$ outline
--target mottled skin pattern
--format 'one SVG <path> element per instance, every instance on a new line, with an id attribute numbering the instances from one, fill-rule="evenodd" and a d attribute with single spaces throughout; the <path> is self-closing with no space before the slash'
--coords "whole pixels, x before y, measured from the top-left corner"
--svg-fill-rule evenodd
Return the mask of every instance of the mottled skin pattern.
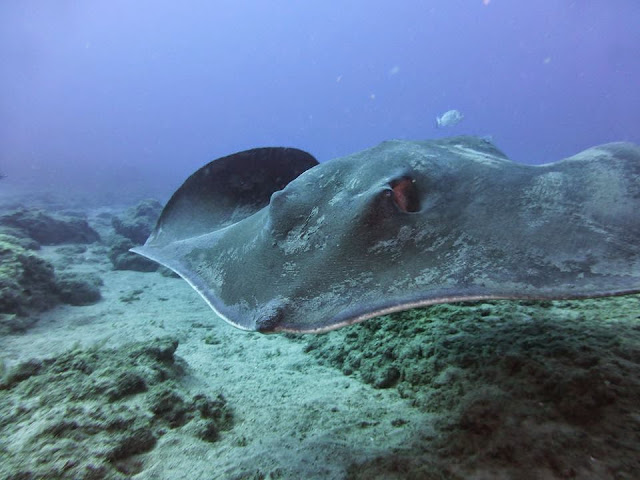
<path id="1" fill-rule="evenodd" d="M 548 299 L 618 295 L 640 291 L 640 147 L 619 143 L 598 146 L 559 162 L 538 166 L 527 166 L 512 162 L 491 144 L 471 136 L 421 142 L 389 141 L 362 152 L 314 166 L 307 157 L 300 158 L 304 172 L 261 204 L 234 210 L 234 222 L 218 221 L 233 214 L 231 206 L 217 207 L 207 195 L 202 197 L 207 208 L 197 207 L 199 197 L 186 185 L 176 192 L 166 209 L 188 196 L 190 201 L 164 215 L 145 246 L 133 250 L 169 267 L 186 279 L 222 317 L 239 328 L 267 332 L 281 331 L 314 332 L 325 331 L 385 313 L 424 305 L 465 300 L 507 298 Z M 218 176 L 250 174 L 241 161 L 229 162 Z M 186 236 L 184 224 L 194 225 Z M 192 176 L 196 178 L 216 160 Z M 287 168 L 297 163 L 288 159 Z"/>

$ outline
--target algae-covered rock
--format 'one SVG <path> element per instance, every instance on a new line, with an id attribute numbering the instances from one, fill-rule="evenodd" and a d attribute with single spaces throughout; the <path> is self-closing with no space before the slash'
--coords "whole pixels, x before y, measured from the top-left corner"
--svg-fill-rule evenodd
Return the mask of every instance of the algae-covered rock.
<path id="1" fill-rule="evenodd" d="M 85 219 L 66 215 L 52 215 L 37 209 L 20 209 L 0 215 L 0 224 L 22 231 L 28 236 L 43 245 L 52 245 L 64 243 L 91 243 L 100 240 L 98 233 L 90 227 Z"/>
<path id="2" fill-rule="evenodd" d="M 114 229 L 118 234 L 127 238 L 132 241 L 134 245 L 139 245 L 144 243 L 150 234 L 156 223 L 163 208 L 161 203 L 156 200 L 151 199 L 140 202 L 138 205 L 128 209 L 123 215 L 112 218 L 112 224 Z"/>
<path id="3" fill-rule="evenodd" d="M 82 478 L 125 479 L 144 471 L 144 459 L 138 456 L 153 449 L 160 437 L 170 429 L 185 428 L 188 433 L 207 441 L 216 441 L 222 431 L 232 428 L 233 416 L 223 396 L 219 393 L 212 399 L 202 394 L 192 395 L 180 382 L 183 370 L 174 355 L 178 342 L 170 337 L 151 341 L 134 343 L 115 349 L 76 349 L 51 359 L 26 362 L 11 369 L 0 384 L 0 478 L 49 478 L 72 479 Z"/>
<path id="4" fill-rule="evenodd" d="M 62 302 L 76 306 L 83 306 L 97 303 L 101 298 L 100 288 L 103 284 L 102 280 L 96 274 L 63 273 L 58 275 L 56 282 L 58 290 L 58 294 Z"/>
<path id="5" fill-rule="evenodd" d="M 11 237 L 5 236 L 0 239 L 0 314 L 26 315 L 31 312 L 43 311 L 54 306 L 59 303 L 58 290 L 53 266 L 30 251 L 11 241 Z"/>
<path id="6" fill-rule="evenodd" d="M 33 318 L 25 323 L 24 317 L 52 308 L 61 302 L 73 305 L 90 305 L 100 300 L 101 296 L 99 288 L 102 284 L 101 278 L 94 274 L 65 273 L 56 275 L 53 265 L 13 241 L 11 236 L 0 235 L 0 334 L 4 334 L 24 330 L 33 323 Z"/>
<path id="7" fill-rule="evenodd" d="M 133 247 L 144 243 L 153 229 L 163 207 L 157 200 L 144 200 L 134 207 L 130 208 L 123 214 L 112 218 L 111 222 L 116 234 L 109 239 L 109 258 L 115 270 L 129 270 L 145 272 L 156 272 L 159 268 L 158 264 L 129 251 Z"/>
<path id="8" fill-rule="evenodd" d="M 145 272 L 153 272 L 158 270 L 158 264 L 128 250 L 136 245 L 130 239 L 116 234 L 112 239 L 108 256 L 115 270 L 129 270 Z"/>
<path id="9" fill-rule="evenodd" d="M 13 228 L 4 226 L 0 226 L 0 241 L 7 241 L 18 245 L 28 250 L 39 250 L 41 247 L 39 243 L 27 235 L 22 231 L 18 229 Z"/>

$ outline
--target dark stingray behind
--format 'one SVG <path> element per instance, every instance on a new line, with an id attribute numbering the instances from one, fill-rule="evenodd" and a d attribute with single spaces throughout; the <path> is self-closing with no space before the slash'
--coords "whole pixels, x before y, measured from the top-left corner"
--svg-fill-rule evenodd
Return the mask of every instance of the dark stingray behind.
<path id="1" fill-rule="evenodd" d="M 213 161 L 192 175 L 171 199 L 146 244 L 133 250 L 172 269 L 189 282 L 222 317 L 239 328 L 267 332 L 281 331 L 314 332 L 325 331 L 385 313 L 431 304 L 467 300 L 509 298 L 536 299 L 579 298 L 640 292 L 640 148 L 626 142 L 598 146 L 559 162 L 532 167 L 512 162 L 490 143 L 474 137 L 458 137 L 424 142 L 388 141 L 368 150 L 317 165 L 312 156 L 295 149 L 255 149 Z"/>

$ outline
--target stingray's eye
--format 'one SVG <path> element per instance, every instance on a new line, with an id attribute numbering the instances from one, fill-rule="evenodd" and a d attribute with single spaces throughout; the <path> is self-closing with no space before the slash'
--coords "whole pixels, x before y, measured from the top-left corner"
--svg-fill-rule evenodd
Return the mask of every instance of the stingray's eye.
<path id="1" fill-rule="evenodd" d="M 420 208 L 420 203 L 415 179 L 405 176 L 393 180 L 389 183 L 393 199 L 397 207 L 404 212 L 417 212 Z"/>

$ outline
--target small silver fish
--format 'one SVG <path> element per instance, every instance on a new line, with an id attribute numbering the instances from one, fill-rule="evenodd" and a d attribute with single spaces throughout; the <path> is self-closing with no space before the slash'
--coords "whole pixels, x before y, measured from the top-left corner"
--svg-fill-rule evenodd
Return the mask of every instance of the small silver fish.
<path id="1" fill-rule="evenodd" d="M 449 127 L 454 126 L 461 122 L 464 116 L 460 111 L 453 109 L 444 113 L 436 118 L 436 128 Z"/>

